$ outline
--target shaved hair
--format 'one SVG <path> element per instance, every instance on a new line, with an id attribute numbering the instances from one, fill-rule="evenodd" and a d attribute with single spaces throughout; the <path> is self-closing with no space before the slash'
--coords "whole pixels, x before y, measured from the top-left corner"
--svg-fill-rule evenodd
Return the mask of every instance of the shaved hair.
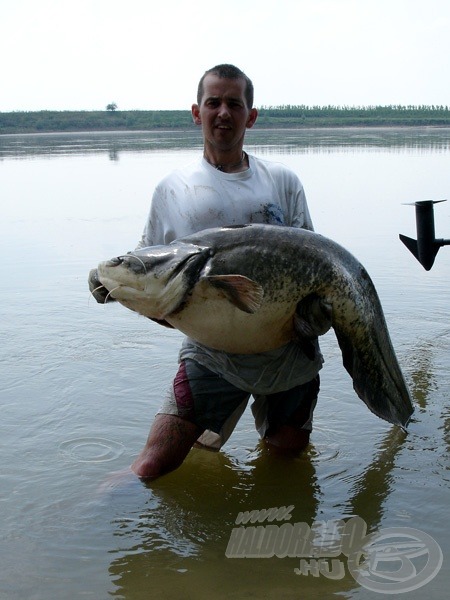
<path id="1" fill-rule="evenodd" d="M 217 77 L 225 79 L 240 79 L 244 80 L 246 84 L 245 93 L 245 97 L 247 106 L 250 110 L 253 106 L 254 92 L 253 84 L 249 77 L 245 73 L 235 66 L 230 64 L 222 64 L 211 68 L 204 73 L 199 82 L 197 93 L 197 104 L 200 106 L 203 96 L 204 91 L 203 84 L 205 77 L 210 74 L 216 75 Z"/>

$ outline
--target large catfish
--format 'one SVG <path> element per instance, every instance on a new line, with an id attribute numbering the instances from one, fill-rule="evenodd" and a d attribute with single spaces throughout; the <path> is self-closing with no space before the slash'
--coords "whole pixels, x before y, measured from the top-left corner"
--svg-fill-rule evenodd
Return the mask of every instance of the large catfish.
<path id="1" fill-rule="evenodd" d="M 392 345 L 381 305 L 376 290 L 365 268 L 345 248 L 318 234 L 302 229 L 263 225 L 250 225 L 206 230 L 175 241 L 168 245 L 144 248 L 98 265 L 98 277 L 111 296 L 128 308 L 150 318 L 170 325 L 206 346 L 232 353 L 258 353 L 279 347 L 293 340 L 303 345 L 306 352 L 313 349 L 312 340 L 333 327 L 342 353 L 344 366 L 352 378 L 355 391 L 373 413 L 390 422 L 405 427 L 413 411 L 411 399 Z"/>

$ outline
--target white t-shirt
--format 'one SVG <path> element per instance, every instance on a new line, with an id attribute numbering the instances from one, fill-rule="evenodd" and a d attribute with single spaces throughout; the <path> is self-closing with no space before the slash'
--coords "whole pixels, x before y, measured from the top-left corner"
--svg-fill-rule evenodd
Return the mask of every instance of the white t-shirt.
<path id="1" fill-rule="evenodd" d="M 149 215 L 139 247 L 170 243 L 173 240 L 208 228 L 256 223 L 302 227 L 312 231 L 313 227 L 302 184 L 296 174 L 281 164 L 260 159 L 249 155 L 249 170 L 237 173 L 224 173 L 211 166 L 204 158 L 166 176 L 155 189 L 152 200 Z"/>
<path id="2" fill-rule="evenodd" d="M 227 174 L 214 168 L 204 158 L 182 169 L 174 171 L 163 179 L 154 191 L 147 221 L 138 248 L 169 243 L 173 240 L 208 228 L 253 223 L 257 223 L 298 227 L 314 230 L 309 212 L 303 187 L 297 175 L 280 163 L 268 161 L 249 155 L 249 169 L 243 172 Z M 322 367 L 323 359 L 318 346 L 314 360 L 307 359 L 299 344 L 292 342 L 273 351 L 252 355 L 233 355 L 205 347 L 186 337 L 180 352 L 180 360 L 190 358 L 223 377 L 237 387 L 254 394 L 268 394 L 283 391 L 307 382 L 314 378 Z"/>

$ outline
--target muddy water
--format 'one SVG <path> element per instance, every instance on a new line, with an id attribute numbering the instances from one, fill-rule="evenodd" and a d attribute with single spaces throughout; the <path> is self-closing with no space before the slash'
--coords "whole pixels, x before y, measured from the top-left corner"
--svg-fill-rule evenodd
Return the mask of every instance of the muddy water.
<path id="1" fill-rule="evenodd" d="M 450 556 L 449 519 L 450 248 L 441 248 L 432 271 L 425 272 L 397 238 L 400 232 L 415 238 L 414 209 L 402 203 L 449 197 L 450 191 L 450 131 L 425 129 L 282 132 L 250 132 L 247 151 L 290 165 L 303 179 L 316 229 L 346 246 L 365 264 L 378 289 L 396 350 L 417 407 L 407 434 L 374 417 L 354 394 L 332 331 L 320 341 L 326 359 L 311 445 L 302 457 L 286 461 L 270 454 L 259 444 L 249 410 L 220 454 L 193 450 L 179 470 L 145 487 L 126 470 L 146 439 L 149 425 L 175 369 L 180 336 L 115 305 L 100 306 L 88 298 L 86 272 L 100 260 L 134 248 L 141 233 L 152 188 L 166 172 L 195 158 L 201 146 L 197 134 L 100 134 L 0 137 L 1 261 L 1 487 L 0 598 L 46 598 L 237 598 L 377 598 L 393 590 L 405 597 L 442 599 L 450 583 L 446 562 Z M 379 554 L 358 555 L 358 540 L 348 546 L 349 527 L 362 522 L 368 531 L 353 529 L 354 536 L 371 533 Z M 293 535 L 294 528 L 316 547 L 314 556 L 302 556 L 300 545 L 283 557 L 283 535 Z M 437 237 L 450 238 L 450 202 L 435 207 Z M 269 550 L 276 548 L 267 535 L 278 535 L 277 553 L 264 555 L 250 543 L 258 525 Z M 242 523 L 248 540 L 242 545 L 232 541 L 246 511 L 261 521 Z M 270 522 L 258 510 L 280 508 Z M 355 564 L 364 565 L 356 576 Z"/>

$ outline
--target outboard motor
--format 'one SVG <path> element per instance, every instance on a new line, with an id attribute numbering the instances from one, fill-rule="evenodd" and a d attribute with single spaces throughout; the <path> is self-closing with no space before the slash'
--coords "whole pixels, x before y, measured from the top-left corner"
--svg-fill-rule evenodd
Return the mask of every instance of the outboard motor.
<path id="1" fill-rule="evenodd" d="M 401 234 L 399 236 L 400 239 L 427 271 L 431 269 L 433 265 L 438 251 L 441 246 L 450 245 L 450 240 L 440 239 L 435 239 L 434 212 L 434 204 L 446 201 L 447 200 L 440 200 L 436 201 L 430 200 L 414 202 L 416 218 L 417 241 Z"/>

